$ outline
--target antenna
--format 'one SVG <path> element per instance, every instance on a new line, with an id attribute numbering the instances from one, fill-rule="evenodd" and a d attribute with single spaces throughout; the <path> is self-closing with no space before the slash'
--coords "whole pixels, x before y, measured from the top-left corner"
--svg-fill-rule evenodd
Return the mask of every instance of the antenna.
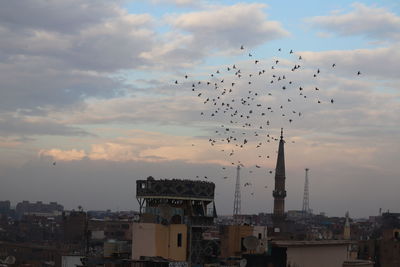
<path id="1" fill-rule="evenodd" d="M 234 218 L 241 214 L 241 202 L 240 185 L 240 165 L 238 165 L 237 168 L 236 184 L 235 189 L 234 203 L 233 214 Z"/>
<path id="2" fill-rule="evenodd" d="M 303 205 L 302 209 L 303 215 L 304 216 L 308 215 L 310 211 L 309 204 L 309 187 L 308 174 L 309 168 L 305 168 L 305 179 L 304 190 L 303 201 Z"/>

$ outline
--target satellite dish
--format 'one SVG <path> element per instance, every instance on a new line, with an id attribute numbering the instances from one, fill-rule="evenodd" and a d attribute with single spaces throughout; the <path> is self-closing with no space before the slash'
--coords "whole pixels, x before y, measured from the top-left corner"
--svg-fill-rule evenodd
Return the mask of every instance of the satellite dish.
<path id="1" fill-rule="evenodd" d="M 172 217 L 173 214 L 171 206 L 170 206 L 167 204 L 161 204 L 157 207 L 159 208 L 160 216 L 163 220 L 164 219 L 169 222 Z"/>
<path id="2" fill-rule="evenodd" d="M 254 236 L 249 236 L 245 238 L 244 237 L 243 244 L 246 248 L 248 250 L 253 251 L 251 250 L 256 250 L 256 249 L 259 244 L 259 239 Z"/>
<path id="3" fill-rule="evenodd" d="M 13 256 L 8 256 L 3 262 L 4 264 L 11 265 L 15 264 L 16 260 L 17 259 Z"/>
<path id="4" fill-rule="evenodd" d="M 240 267 L 245 267 L 247 264 L 247 260 L 245 259 L 241 259 L 239 263 Z"/>

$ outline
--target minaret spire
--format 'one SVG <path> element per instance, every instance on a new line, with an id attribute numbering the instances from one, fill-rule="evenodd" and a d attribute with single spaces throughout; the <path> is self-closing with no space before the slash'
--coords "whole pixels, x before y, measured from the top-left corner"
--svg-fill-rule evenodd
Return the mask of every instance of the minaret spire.
<path id="1" fill-rule="evenodd" d="M 283 128 L 281 128 L 281 134 L 279 144 L 277 160 L 275 172 L 275 187 L 273 193 L 274 201 L 274 205 L 273 220 L 274 228 L 281 228 L 285 218 L 284 200 L 286 196 L 285 183 L 285 171 L 284 148 L 284 144 L 285 142 L 283 138 Z"/>

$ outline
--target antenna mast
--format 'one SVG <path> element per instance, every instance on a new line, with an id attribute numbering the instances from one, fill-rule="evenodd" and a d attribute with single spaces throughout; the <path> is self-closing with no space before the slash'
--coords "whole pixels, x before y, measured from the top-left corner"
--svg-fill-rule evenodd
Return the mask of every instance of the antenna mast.
<path id="1" fill-rule="evenodd" d="M 310 212 L 309 203 L 309 188 L 308 173 L 309 169 L 307 167 L 305 170 L 305 182 L 304 187 L 303 204 L 302 211 L 304 216 L 305 216 Z"/>
<path id="2" fill-rule="evenodd" d="M 240 167 L 238 164 L 237 168 L 236 185 L 235 190 L 234 203 L 233 214 L 234 218 L 241 214 L 241 201 L 240 184 Z"/>

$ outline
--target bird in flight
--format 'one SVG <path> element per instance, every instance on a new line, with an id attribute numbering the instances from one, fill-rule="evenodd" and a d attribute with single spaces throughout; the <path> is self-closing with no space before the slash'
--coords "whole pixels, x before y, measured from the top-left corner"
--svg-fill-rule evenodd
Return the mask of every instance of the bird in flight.
<path id="1" fill-rule="evenodd" d="M 309 74 L 315 84 L 302 84 L 292 73 L 310 69 L 306 60 L 300 69 L 299 63 L 304 58 L 292 49 L 288 50 L 288 54 L 294 54 L 293 63 L 288 66 L 286 60 L 276 57 L 267 62 L 258 57 L 255 52 L 250 51 L 241 44 L 240 49 L 243 57 L 254 65 L 250 70 L 243 68 L 237 62 L 216 69 L 208 73 L 206 80 L 191 82 L 188 89 L 205 105 L 209 105 L 210 109 L 199 112 L 202 118 L 208 118 L 223 123 L 221 130 L 214 132 L 215 136 L 209 136 L 209 144 L 224 154 L 232 165 L 237 165 L 236 161 L 240 158 L 240 149 L 245 150 L 250 147 L 257 149 L 258 160 L 270 159 L 269 152 L 265 151 L 269 142 L 280 141 L 271 135 L 269 131 L 278 126 L 277 124 L 296 125 L 297 119 L 301 119 L 303 115 L 299 101 L 310 104 L 314 104 L 322 106 L 329 103 L 334 104 L 334 96 L 326 99 L 320 93 L 326 90 L 318 83 L 319 77 L 324 78 L 325 68 L 316 68 Z M 175 79 L 175 84 L 185 86 L 187 79 L 193 76 L 189 73 L 183 73 L 184 82 Z M 341 67 L 332 62 L 327 67 L 332 71 Z M 253 167 L 262 169 L 264 164 L 259 161 L 254 163 Z M 276 103 L 268 104 L 264 101 L 263 96 L 268 96 L 269 101 L 275 99 Z M 226 173 L 229 167 L 221 167 L 225 174 L 220 176 L 224 179 L 228 178 Z M 258 88 L 263 81 L 267 85 L 264 92 Z M 354 69 L 352 74 L 361 75 L 361 70 Z M 267 170 L 263 173 L 273 174 L 274 170 Z M 255 168 L 248 171 L 255 174 Z M 245 184 L 246 187 L 251 185 L 251 181 Z M 259 142 L 261 138 L 267 138 L 263 142 Z M 212 178 L 202 175 L 196 177 Z M 192 144 L 193 149 L 199 146 Z M 260 129 L 255 133 L 253 129 Z M 278 47 L 279 52 L 284 51 Z M 281 118 L 276 120 L 277 115 Z"/>

